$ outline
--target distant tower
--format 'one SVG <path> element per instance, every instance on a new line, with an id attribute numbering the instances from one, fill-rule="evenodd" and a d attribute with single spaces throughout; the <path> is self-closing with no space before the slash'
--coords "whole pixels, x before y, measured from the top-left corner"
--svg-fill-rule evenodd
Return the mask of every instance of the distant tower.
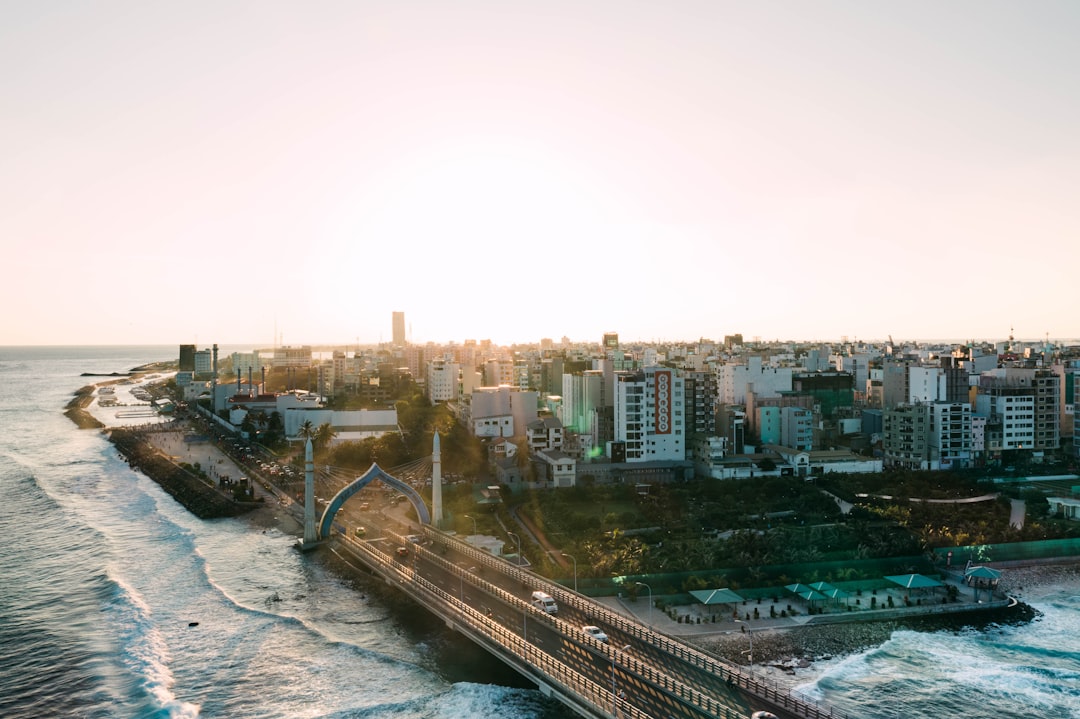
<path id="1" fill-rule="evenodd" d="M 392 342 L 394 346 L 402 347 L 406 345 L 406 332 L 405 313 L 396 311 L 392 313 Z"/>
<path id="2" fill-rule="evenodd" d="M 441 474 L 441 455 L 439 432 L 435 431 L 433 439 L 432 466 L 432 523 L 437 528 L 441 528 L 443 519 Z"/>
<path id="3" fill-rule="evenodd" d="M 619 349 L 619 340 L 617 332 L 604 332 L 602 340 L 602 350 L 605 352 L 617 350 Z"/>

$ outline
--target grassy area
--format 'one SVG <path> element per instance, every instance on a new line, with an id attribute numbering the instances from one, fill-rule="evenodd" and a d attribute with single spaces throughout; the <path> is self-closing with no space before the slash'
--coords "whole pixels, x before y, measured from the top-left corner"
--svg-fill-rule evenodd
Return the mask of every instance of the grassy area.
<path id="1" fill-rule="evenodd" d="M 768 478 L 752 481 L 703 481 L 651 486 L 647 494 L 638 495 L 631 486 L 602 486 L 526 492 L 505 496 L 504 523 L 512 527 L 511 510 L 527 516 L 559 549 L 577 560 L 579 579 L 609 582 L 613 576 L 671 575 L 671 587 L 681 590 L 705 581 L 754 586 L 809 576 L 855 579 L 898 571 L 914 563 L 931 564 L 935 548 L 1014 542 L 1080 536 L 1080 524 L 1045 517 L 1045 499 L 1037 492 L 1028 498 L 1029 509 L 1023 530 L 1011 526 L 1009 496 L 968 504 L 911 502 L 909 498 L 960 499 L 996 493 L 996 489 L 967 476 L 944 473 L 892 473 L 885 475 L 834 476 L 817 482 L 793 478 Z M 564 578 L 567 571 L 534 547 L 526 551 L 542 573 Z M 480 531 L 501 536 L 502 530 L 487 510 L 470 510 L 464 497 L 461 514 L 474 513 Z M 853 499 L 857 507 L 843 515 L 837 503 L 826 491 Z M 460 530 L 472 533 L 471 520 L 462 520 Z M 890 499 L 857 496 L 867 494 L 890 495 Z"/>

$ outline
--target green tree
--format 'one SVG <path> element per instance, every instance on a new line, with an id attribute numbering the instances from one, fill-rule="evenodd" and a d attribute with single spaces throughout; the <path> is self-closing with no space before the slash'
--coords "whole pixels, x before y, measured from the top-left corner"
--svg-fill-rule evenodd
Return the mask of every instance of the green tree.
<path id="1" fill-rule="evenodd" d="M 322 451 L 329 447 L 337 436 L 338 433 L 329 422 L 324 422 L 314 429 L 311 435 L 313 442 L 316 451 Z"/>
<path id="2" fill-rule="evenodd" d="M 305 420 L 301 424 L 298 430 L 298 436 L 305 441 L 309 439 L 314 440 L 315 434 L 315 428 L 311 420 Z"/>

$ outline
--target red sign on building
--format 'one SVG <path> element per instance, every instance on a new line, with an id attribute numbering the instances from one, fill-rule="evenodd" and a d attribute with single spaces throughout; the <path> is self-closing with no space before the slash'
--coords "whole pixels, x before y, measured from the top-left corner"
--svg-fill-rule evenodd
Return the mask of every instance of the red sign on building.
<path id="1" fill-rule="evenodd" d="M 655 410 L 654 433 L 658 435 L 670 434 L 672 430 L 672 372 L 668 370 L 659 370 L 654 373 L 654 400 Z"/>

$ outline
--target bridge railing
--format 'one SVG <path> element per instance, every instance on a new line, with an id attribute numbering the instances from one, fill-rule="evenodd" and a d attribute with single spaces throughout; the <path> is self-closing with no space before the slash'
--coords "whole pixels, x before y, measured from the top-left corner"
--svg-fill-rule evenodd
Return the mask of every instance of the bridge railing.
<path id="1" fill-rule="evenodd" d="M 553 625 L 560 634 L 570 641 L 604 656 L 608 661 L 668 694 L 696 707 L 711 715 L 716 715 L 720 709 L 728 709 L 727 705 L 713 697 L 652 667 L 627 653 L 618 651 L 608 644 L 587 638 L 578 628 L 552 614 L 534 611 L 528 602 L 475 575 L 434 552 L 423 549 L 427 561 L 438 565 L 461 580 L 468 578 L 470 585 L 479 588 L 518 610 L 533 616 L 533 621 L 542 621 Z"/>
<path id="2" fill-rule="evenodd" d="M 608 688 L 589 679 L 556 658 L 541 650 L 521 636 L 486 617 L 483 613 L 462 602 L 458 598 L 412 571 L 366 542 L 348 542 L 349 550 L 361 552 L 368 563 L 386 576 L 391 576 L 403 585 L 409 585 L 413 598 L 428 599 L 427 605 L 441 614 L 452 614 L 454 619 L 473 633 L 493 642 L 503 651 L 511 654 L 522 662 L 524 666 L 540 673 L 546 682 L 559 689 L 566 695 L 589 705 L 593 711 L 603 715 L 617 705 L 619 715 L 633 719 L 651 719 L 649 715 L 622 700 Z M 450 567 L 461 569 L 449 562 Z"/>
<path id="3" fill-rule="evenodd" d="M 549 594 L 558 602 L 571 606 L 588 615 L 601 618 L 603 622 L 625 634 L 678 658 L 699 669 L 715 675 L 749 693 L 770 702 L 806 719 L 850 719 L 846 713 L 800 700 L 778 685 L 763 680 L 698 649 L 659 633 L 559 584 L 555 583 L 430 527 L 424 526 L 424 532 L 428 539 L 437 542 L 454 542 L 455 550 L 489 567 L 494 568 L 530 587 L 538 588 Z M 683 685 L 674 686 L 675 694 L 704 708 L 716 702 L 711 698 Z M 499 590 L 510 597 L 511 602 L 523 602 L 519 598 Z M 456 571 L 461 569 L 448 562 Z M 498 589 L 489 583 L 485 585 Z M 615 652 L 621 657 L 623 653 Z"/>
<path id="4" fill-rule="evenodd" d="M 712 715 L 719 716 L 721 711 L 727 713 L 732 709 L 722 701 L 671 676 L 624 652 L 619 651 L 607 644 L 592 640 L 588 648 L 604 655 L 607 660 L 665 693 Z M 505 603 L 523 612 L 531 612 L 531 605 L 519 597 L 477 577 L 472 573 L 445 559 L 436 552 L 428 552 L 427 559 L 463 579 L 468 576 L 469 583 L 495 596 Z M 479 563 L 490 565 L 509 576 L 518 579 L 531 588 L 538 585 L 537 577 L 490 555 L 465 545 L 462 549 L 465 554 Z M 532 612 L 535 621 L 545 621 L 555 626 L 562 635 L 581 645 L 587 640 L 584 635 L 578 636 L 578 628 L 546 612 Z M 571 597 L 558 589 L 558 585 L 548 584 L 541 582 L 558 594 L 556 598 L 565 601 Z M 634 631 L 639 625 L 623 621 L 628 626 L 623 632 L 636 637 L 640 632 Z M 583 608 L 590 611 L 599 605 L 588 602 Z M 443 536 L 436 536 L 436 542 Z"/>

